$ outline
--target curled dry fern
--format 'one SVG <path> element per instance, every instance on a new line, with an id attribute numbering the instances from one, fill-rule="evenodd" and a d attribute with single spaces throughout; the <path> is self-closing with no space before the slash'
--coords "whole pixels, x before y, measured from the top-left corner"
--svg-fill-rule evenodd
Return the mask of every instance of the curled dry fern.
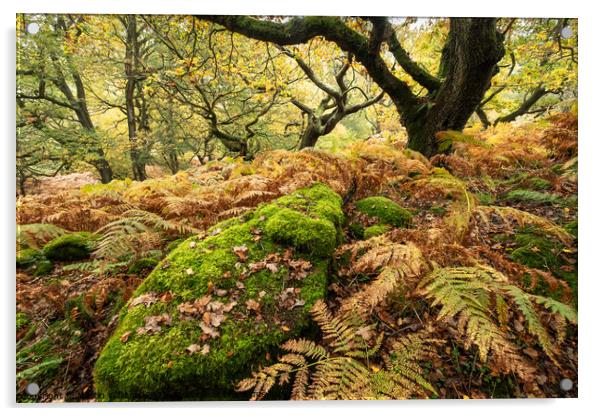
<path id="1" fill-rule="evenodd" d="M 394 341 L 384 350 L 382 333 L 371 342 L 364 335 L 373 328 L 361 325 L 365 323 L 354 314 L 350 314 L 334 317 L 323 301 L 317 301 L 312 310 L 312 316 L 322 330 L 324 346 L 310 340 L 302 339 L 286 341 L 281 347 L 287 353 L 279 358 L 279 362 L 253 373 L 251 377 L 240 381 L 237 387 L 238 391 L 252 391 L 251 400 L 261 400 L 278 381 L 281 385 L 290 381 L 290 375 L 294 376 L 291 399 L 295 400 L 338 399 L 357 399 L 407 398 L 418 395 L 425 396 L 430 392 L 435 393 L 434 389 L 423 377 L 419 362 L 427 359 L 433 351 L 432 346 L 440 341 L 430 337 L 428 331 L 417 332 Z M 380 368 L 370 361 L 379 351 L 383 356 L 384 368 Z"/>

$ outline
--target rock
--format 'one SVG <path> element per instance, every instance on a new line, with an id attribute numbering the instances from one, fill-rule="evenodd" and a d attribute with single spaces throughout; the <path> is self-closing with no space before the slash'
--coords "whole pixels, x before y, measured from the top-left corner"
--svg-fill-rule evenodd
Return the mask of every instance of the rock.
<path id="1" fill-rule="evenodd" d="M 392 228 L 389 225 L 385 224 L 378 224 L 366 228 L 364 231 L 363 238 L 367 239 L 384 234 Z"/>
<path id="2" fill-rule="evenodd" d="M 16 267 L 25 269 L 34 276 L 40 276 L 48 274 L 54 267 L 53 263 L 45 257 L 41 251 L 31 248 L 18 250 L 16 258 Z"/>
<path id="3" fill-rule="evenodd" d="M 202 238 L 195 236 L 183 242 L 158 265 L 133 295 L 131 303 L 141 296 L 152 293 L 159 300 L 147 306 L 142 302 L 122 308 L 118 326 L 97 360 L 94 375 L 98 400 L 106 401 L 171 400 L 185 399 L 198 400 L 241 399 L 246 397 L 234 392 L 235 383 L 248 375 L 265 356 L 286 340 L 298 336 L 310 321 L 309 311 L 314 303 L 326 294 L 330 258 L 340 238 L 344 218 L 341 198 L 326 186 L 318 184 L 279 199 L 237 219 L 231 219 L 216 225 Z M 302 279 L 292 278 L 292 269 L 297 259 L 310 263 L 312 267 Z M 250 267 L 267 259 L 278 263 L 278 267 Z M 157 317 L 162 317 L 151 331 L 137 330 L 157 321 Z M 202 351 L 191 353 L 190 345 L 204 346 Z M 281 301 L 284 291 L 288 302 L 283 306 Z M 239 254 L 244 246 L 244 257 Z"/>
<path id="4" fill-rule="evenodd" d="M 52 240 L 45 245 L 42 251 L 46 258 L 53 260 L 65 261 L 85 259 L 89 257 L 93 247 L 94 237 L 91 233 L 85 232 L 79 232 L 61 236 Z"/>
<path id="5" fill-rule="evenodd" d="M 412 217 L 412 214 L 407 210 L 403 208 L 393 201 L 385 197 L 378 196 L 361 199 L 363 200 L 356 201 L 355 206 L 357 210 L 369 216 L 378 218 L 380 224 L 384 224 L 391 225 L 395 227 L 406 227 L 410 225 Z"/>

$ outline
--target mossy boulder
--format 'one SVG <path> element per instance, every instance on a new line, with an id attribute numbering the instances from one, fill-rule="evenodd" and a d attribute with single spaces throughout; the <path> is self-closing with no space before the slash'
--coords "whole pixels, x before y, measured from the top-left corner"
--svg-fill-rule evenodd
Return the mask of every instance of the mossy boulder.
<path id="1" fill-rule="evenodd" d="M 388 225 L 384 224 L 378 224 L 366 228 L 363 235 L 365 240 L 376 236 L 377 236 L 381 235 L 385 233 L 391 229 L 392 228 Z"/>
<path id="2" fill-rule="evenodd" d="M 118 327 L 99 356 L 94 371 L 97 398 L 104 401 L 244 399 L 248 397 L 233 392 L 235 383 L 248 375 L 264 358 L 267 352 L 274 352 L 283 341 L 300 335 L 310 323 L 309 311 L 312 305 L 326 294 L 330 259 L 341 233 L 343 218 L 341 198 L 326 186 L 319 184 L 298 191 L 259 208 L 241 218 L 227 220 L 213 227 L 203 236 L 194 236 L 183 242 L 158 265 L 133 295 L 132 299 L 121 311 Z M 181 312 L 201 299 L 210 300 L 209 308 L 213 311 L 192 317 L 183 316 Z M 161 330 L 144 333 L 148 323 L 157 317 L 162 317 Z M 218 326 L 207 329 L 207 324 L 220 310 L 225 318 Z M 147 304 L 136 304 L 142 294 L 156 300 Z M 303 267 L 301 273 L 294 267 Z"/>
<path id="3" fill-rule="evenodd" d="M 155 258 L 149 257 L 151 258 L 143 258 L 135 260 L 128 268 L 127 272 L 130 274 L 139 274 L 143 272 L 148 272 L 155 268 L 159 262 L 159 260 Z"/>
<path id="4" fill-rule="evenodd" d="M 19 268 L 27 268 L 33 265 L 37 262 L 41 260 L 46 259 L 45 258 L 41 251 L 31 248 L 22 249 L 17 251 L 16 260 L 16 266 Z"/>
<path id="5" fill-rule="evenodd" d="M 51 261 L 47 259 L 41 251 L 31 248 L 17 250 L 16 261 L 16 266 L 19 268 L 25 269 L 34 276 L 40 276 L 48 274 L 53 269 L 54 265 Z"/>
<path id="6" fill-rule="evenodd" d="M 379 224 L 387 224 L 396 227 L 406 227 L 411 224 L 412 214 L 407 210 L 388 198 L 380 196 L 375 196 L 362 199 L 356 202 L 355 206 L 357 210 L 371 217 L 374 217 L 378 219 Z"/>
<path id="7" fill-rule="evenodd" d="M 61 236 L 54 239 L 45 245 L 42 251 L 46 258 L 53 260 L 63 261 L 78 260 L 89 258 L 91 252 L 93 248 L 96 239 L 91 233 L 85 232 L 79 232 Z"/>

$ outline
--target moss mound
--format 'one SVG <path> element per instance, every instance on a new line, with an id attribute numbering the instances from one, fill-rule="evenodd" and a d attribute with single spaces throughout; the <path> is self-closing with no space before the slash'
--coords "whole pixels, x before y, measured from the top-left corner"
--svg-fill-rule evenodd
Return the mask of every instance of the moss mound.
<path id="1" fill-rule="evenodd" d="M 118 327 L 100 355 L 94 373 L 98 400 L 121 401 L 183 399 L 193 400 L 246 398 L 233 392 L 234 383 L 249 374 L 265 355 L 287 339 L 298 336 L 310 321 L 309 310 L 315 301 L 326 294 L 330 257 L 340 237 L 343 218 L 341 198 L 325 185 L 315 185 L 274 201 L 241 218 L 224 221 L 208 231 L 206 237 L 194 236 L 182 243 L 160 263 L 133 295 L 133 300 L 121 312 Z M 184 312 L 203 299 L 209 309 L 191 317 Z M 144 334 L 149 322 L 161 317 L 160 330 Z M 142 294 L 154 300 L 146 304 L 135 304 Z M 225 318 L 215 326 L 213 320 L 221 312 Z"/>
<path id="2" fill-rule="evenodd" d="M 33 265 L 37 262 L 45 258 L 43 254 L 38 250 L 31 248 L 19 250 L 18 249 L 16 257 L 16 266 L 19 268 L 27 268 Z"/>
<path id="3" fill-rule="evenodd" d="M 392 228 L 388 225 L 384 224 L 377 224 L 379 225 L 374 225 L 366 228 L 363 235 L 364 239 L 368 239 L 377 236 L 381 235 L 385 233 L 391 229 Z"/>
<path id="4" fill-rule="evenodd" d="M 412 215 L 409 211 L 405 209 L 386 197 L 377 196 L 365 198 L 356 202 L 355 206 L 357 210 L 369 216 L 378 218 L 380 224 L 387 224 L 396 227 L 406 227 L 411 224 Z"/>
<path id="5" fill-rule="evenodd" d="M 30 248 L 19 250 L 18 249 L 16 257 L 16 264 L 17 268 L 25 269 L 34 276 L 40 276 L 48 274 L 52 270 L 54 266 L 52 262 L 46 258 L 42 252 L 36 249 Z"/>
<path id="6" fill-rule="evenodd" d="M 155 268 L 159 262 L 159 260 L 151 257 L 152 258 L 142 258 L 135 261 L 130 265 L 127 271 L 130 274 L 139 274 L 145 271 L 149 271 Z"/>
<path id="7" fill-rule="evenodd" d="M 65 261 L 85 259 L 89 257 L 92 249 L 94 239 L 91 233 L 83 232 L 79 232 L 55 238 L 45 245 L 42 251 L 46 258 L 53 260 Z"/>

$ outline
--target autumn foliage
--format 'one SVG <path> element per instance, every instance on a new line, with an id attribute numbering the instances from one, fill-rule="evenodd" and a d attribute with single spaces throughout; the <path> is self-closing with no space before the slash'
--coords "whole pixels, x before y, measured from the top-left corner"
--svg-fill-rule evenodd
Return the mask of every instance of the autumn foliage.
<path id="1" fill-rule="evenodd" d="M 285 342 L 231 381 L 233 391 L 248 392 L 244 398 L 341 399 L 420 398 L 553 397 L 576 396 L 576 388 L 564 393 L 557 385 L 562 378 L 577 380 L 577 117 L 565 112 L 546 120 L 517 126 L 499 125 L 480 132 L 466 130 L 469 140 L 447 135 L 449 151 L 429 159 L 403 148 L 403 143 L 372 139 L 354 143 L 335 153 L 317 150 L 261 152 L 252 162 L 228 158 L 172 175 L 142 181 L 116 180 L 108 184 L 50 181 L 39 192 L 17 198 L 20 249 L 40 249 L 56 237 L 83 231 L 90 232 L 90 258 L 74 261 L 55 261 L 47 276 L 36 277 L 31 266 L 19 268 L 17 277 L 18 339 L 17 379 L 20 391 L 33 376 L 45 380 L 45 387 L 72 401 L 95 397 L 90 372 L 102 347 L 115 328 L 121 308 L 167 302 L 162 293 L 144 294 L 126 302 L 148 273 L 186 237 L 197 235 L 202 242 L 216 223 L 255 212 L 269 202 L 321 182 L 342 197 L 345 219 L 335 252 L 329 259 L 328 294 L 310 309 L 317 328 Z M 210 354 L 210 341 L 234 304 L 213 304 L 211 297 L 178 303 L 180 318 L 196 320 L 206 327 L 206 341 L 193 343 L 181 354 Z M 274 253 L 251 262 L 244 247 L 232 247 L 241 265 L 255 271 L 284 268 L 299 281 L 307 277 L 312 264 Z M 356 202 L 377 195 L 410 213 L 403 223 L 391 224 L 370 210 L 360 210 Z M 172 315 L 157 315 L 121 338 L 124 344 L 132 334 L 155 337 L 163 325 L 171 325 Z M 294 291 L 281 298 L 282 309 L 298 307 Z M 252 315 L 257 305 L 250 302 L 241 309 Z"/>

